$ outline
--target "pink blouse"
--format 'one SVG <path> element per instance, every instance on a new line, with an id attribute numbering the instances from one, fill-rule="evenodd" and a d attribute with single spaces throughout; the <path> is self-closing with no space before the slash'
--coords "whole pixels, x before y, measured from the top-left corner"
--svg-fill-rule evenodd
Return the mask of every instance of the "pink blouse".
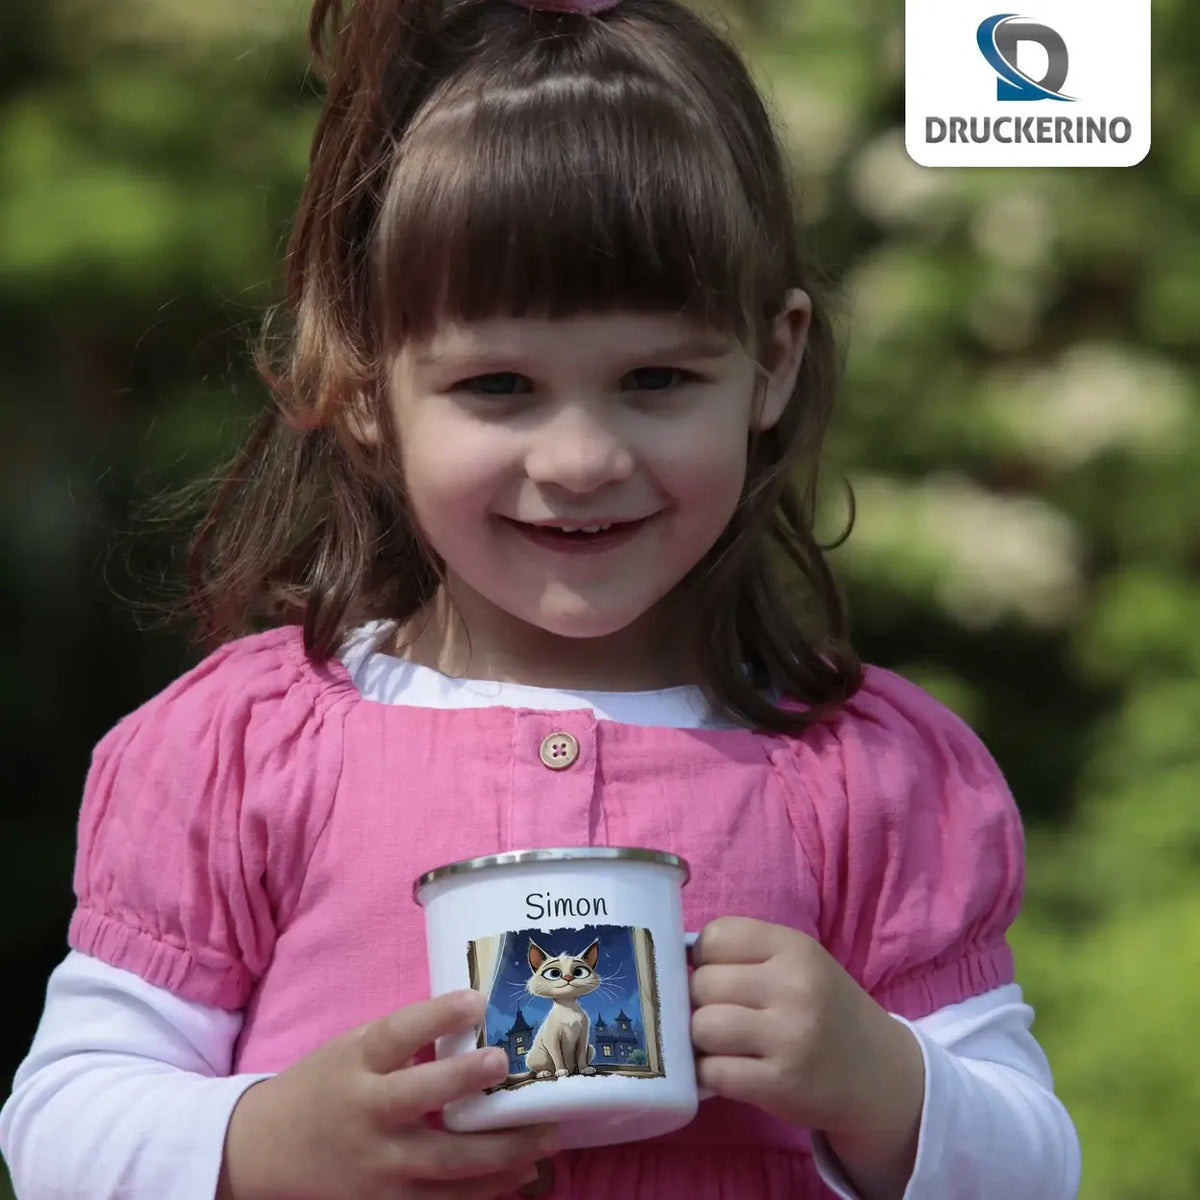
<path id="1" fill-rule="evenodd" d="M 363 700 L 340 661 L 316 667 L 305 658 L 298 629 L 291 627 L 230 643 L 123 721 L 97 746 L 81 813 L 71 946 L 193 1001 L 246 1012 L 233 1071 L 276 1072 L 346 1029 L 429 995 L 422 912 L 412 899 L 412 879 L 434 865 L 505 849 L 574 844 L 645 846 L 682 854 L 694 868 L 684 898 L 686 925 L 697 929 L 719 915 L 740 914 L 788 925 L 817 937 L 883 1007 L 911 1020 L 1014 980 L 1006 932 L 1018 910 L 1024 874 L 1020 818 L 998 768 L 971 730 L 919 688 L 877 668 L 836 718 L 797 737 L 743 731 L 655 728 L 597 720 L 591 710 L 551 712 L 512 708 L 436 709 Z M 687 1129 L 655 1141 L 560 1156 L 556 1194 L 593 1198 L 640 1194 L 685 1197 L 828 1196 L 813 1167 L 808 1136 L 743 1105 L 711 1100 Z M 543 739 L 558 730 L 574 734 L 581 752 L 569 769 L 551 771 L 538 755 Z"/>

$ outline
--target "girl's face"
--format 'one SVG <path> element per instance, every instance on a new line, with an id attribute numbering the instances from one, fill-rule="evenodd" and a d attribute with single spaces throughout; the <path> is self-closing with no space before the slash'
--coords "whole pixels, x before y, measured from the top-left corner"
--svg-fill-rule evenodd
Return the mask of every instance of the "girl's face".
<path id="1" fill-rule="evenodd" d="M 415 518 L 446 566 L 450 596 L 467 617 L 473 645 L 482 630 L 504 614 L 561 639 L 599 639 L 626 629 L 665 598 L 718 539 L 734 512 L 746 477 L 748 433 L 778 421 L 794 386 L 808 324 L 808 297 L 796 292 L 763 356 L 773 368 L 766 376 L 736 339 L 713 333 L 680 316 L 623 313 L 585 315 L 569 319 L 505 318 L 442 326 L 429 340 L 405 346 L 393 363 L 391 398 L 409 501 Z"/>

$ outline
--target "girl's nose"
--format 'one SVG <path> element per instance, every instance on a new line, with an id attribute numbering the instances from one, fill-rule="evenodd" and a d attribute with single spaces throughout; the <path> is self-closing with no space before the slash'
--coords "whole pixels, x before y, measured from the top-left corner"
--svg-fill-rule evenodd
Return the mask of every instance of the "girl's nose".
<path id="1" fill-rule="evenodd" d="M 576 410 L 562 411 L 538 431 L 526 459 L 526 473 L 535 483 L 557 486 L 571 492 L 585 494 L 598 490 L 608 484 L 628 479 L 633 472 L 634 458 L 625 441 L 590 414 Z"/>

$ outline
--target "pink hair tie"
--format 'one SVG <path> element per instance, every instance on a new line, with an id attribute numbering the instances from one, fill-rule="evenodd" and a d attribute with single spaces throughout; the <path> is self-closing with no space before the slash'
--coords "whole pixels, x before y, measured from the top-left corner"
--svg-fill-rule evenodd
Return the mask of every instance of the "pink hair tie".
<path id="1" fill-rule="evenodd" d="M 622 0 L 515 0 L 520 6 L 537 11 L 561 13 L 573 13 L 583 15 L 594 15 L 615 8 Z"/>

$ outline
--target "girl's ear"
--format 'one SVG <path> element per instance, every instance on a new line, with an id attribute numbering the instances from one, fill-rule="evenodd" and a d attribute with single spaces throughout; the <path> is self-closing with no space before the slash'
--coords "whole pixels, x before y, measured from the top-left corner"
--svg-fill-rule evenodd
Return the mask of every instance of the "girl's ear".
<path id="1" fill-rule="evenodd" d="M 362 447 L 366 449 L 377 449 L 382 441 L 382 436 L 378 420 L 368 396 L 360 393 L 344 408 L 342 415 L 346 430 L 351 438 Z"/>
<path id="2" fill-rule="evenodd" d="M 811 298 L 799 288 L 788 292 L 784 309 L 776 318 L 762 355 L 760 386 L 752 421 L 753 432 L 761 432 L 771 428 L 779 421 L 793 394 L 805 350 L 812 312 Z"/>

